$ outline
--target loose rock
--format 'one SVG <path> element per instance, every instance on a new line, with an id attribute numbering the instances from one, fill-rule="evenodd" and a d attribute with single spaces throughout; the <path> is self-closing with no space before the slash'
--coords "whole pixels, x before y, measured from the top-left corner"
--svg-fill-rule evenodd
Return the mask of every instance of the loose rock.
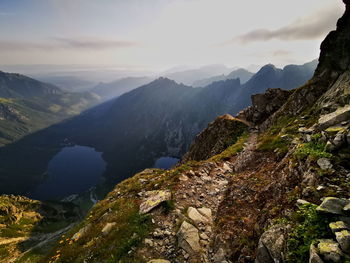
<path id="1" fill-rule="evenodd" d="M 346 199 L 342 199 L 333 197 L 326 197 L 321 204 L 321 205 L 316 208 L 317 211 L 323 213 L 327 213 L 331 214 L 342 215 L 344 214 L 343 209 L 344 207 L 350 203 L 350 201 Z"/>
<path id="2" fill-rule="evenodd" d="M 154 190 L 156 191 L 151 191 L 145 192 L 145 200 L 141 203 L 140 208 L 140 213 L 143 214 L 147 213 L 157 206 L 163 202 L 171 199 L 171 195 L 170 191 L 166 190 Z"/>
<path id="3" fill-rule="evenodd" d="M 196 228 L 192 225 L 185 221 L 184 221 L 181 226 L 177 234 L 178 236 L 178 243 L 180 247 L 190 254 L 194 254 L 200 252 L 201 248 L 199 242 L 199 238 L 198 229 Z"/>

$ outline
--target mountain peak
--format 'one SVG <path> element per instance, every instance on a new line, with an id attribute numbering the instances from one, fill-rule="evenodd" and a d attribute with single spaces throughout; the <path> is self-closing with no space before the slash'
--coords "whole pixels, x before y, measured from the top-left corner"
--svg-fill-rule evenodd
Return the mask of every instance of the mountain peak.
<path id="1" fill-rule="evenodd" d="M 162 77 L 162 76 L 158 78 L 151 82 L 153 84 L 172 84 L 176 83 L 175 81 L 166 77 Z"/>
<path id="2" fill-rule="evenodd" d="M 316 76 L 331 80 L 335 78 L 350 67 L 350 38 L 349 34 L 350 28 L 350 0 L 342 0 L 346 5 L 346 10 L 342 17 L 338 20 L 337 25 L 337 29 L 329 33 L 326 38 L 321 45 L 321 51 L 319 60 L 319 64 L 316 70 L 315 75 Z"/>

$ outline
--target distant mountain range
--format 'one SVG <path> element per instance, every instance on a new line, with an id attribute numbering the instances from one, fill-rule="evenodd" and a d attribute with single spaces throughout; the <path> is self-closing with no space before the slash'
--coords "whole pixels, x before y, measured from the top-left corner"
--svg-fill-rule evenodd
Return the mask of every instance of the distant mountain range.
<path id="1" fill-rule="evenodd" d="M 19 74 L 0 72 L 0 146 L 9 143 L 37 130 L 41 129 L 58 122 L 66 118 L 71 117 L 98 103 L 100 99 L 97 95 L 90 93 L 74 93 L 64 91 L 54 85 L 41 82 Z"/>
<path id="2" fill-rule="evenodd" d="M 298 87 L 312 77 L 316 65 L 316 61 L 299 66 L 295 65 L 287 66 L 283 69 L 279 69 L 271 65 L 266 65 L 245 84 L 241 84 L 239 79 L 229 79 L 215 82 L 203 88 L 195 88 L 181 84 L 167 78 L 160 78 L 150 83 L 122 95 L 109 105 L 109 109 L 102 114 L 96 114 L 93 109 L 87 114 L 76 118 L 68 124 L 69 130 L 73 131 L 70 138 L 79 144 L 93 146 L 104 152 L 104 157 L 108 164 L 107 171 L 109 178 L 124 178 L 137 171 L 152 165 L 156 159 L 162 156 L 168 156 L 179 157 L 185 153 L 193 139 L 204 127 L 217 116 L 227 113 L 235 114 L 244 108 L 250 105 L 252 94 L 265 92 L 268 88 L 275 88 L 290 89 Z"/>
<path id="3" fill-rule="evenodd" d="M 234 70 L 234 69 L 226 67 L 226 66 L 218 64 L 219 65 L 209 65 L 202 67 L 194 69 L 188 69 L 180 71 L 170 72 L 171 73 L 164 72 L 161 76 L 171 79 L 177 82 L 178 83 L 182 83 L 189 86 L 193 86 L 193 85 L 196 81 L 224 74 L 228 74 L 232 71 Z"/>
<path id="4" fill-rule="evenodd" d="M 228 74 L 229 75 L 224 75 L 224 74 L 200 80 L 195 81 L 192 85 L 195 87 L 204 87 L 214 82 L 219 81 L 230 79 L 240 79 L 241 83 L 243 84 L 247 82 L 254 74 L 255 73 L 250 72 L 245 69 L 240 68 L 240 69 L 235 70 Z"/>
<path id="5" fill-rule="evenodd" d="M 239 79 L 230 79 L 217 81 L 205 87 L 194 88 L 163 77 L 121 95 L 117 98 L 92 108 L 77 116 L 27 137 L 15 144 L 0 150 L 1 183 L 0 192 L 6 192 L 8 188 L 21 194 L 28 189 L 29 185 L 35 185 L 40 181 L 48 161 L 62 146 L 62 141 L 93 147 L 102 152 L 107 165 L 106 176 L 106 184 L 110 186 L 138 171 L 153 165 L 155 160 L 164 156 L 180 157 L 186 152 L 195 136 L 217 116 L 227 113 L 234 115 L 251 103 L 250 98 L 252 94 L 265 92 L 268 88 L 278 87 L 285 89 L 296 88 L 312 77 L 316 62 L 312 62 L 300 66 L 294 65 L 279 69 L 271 65 L 266 65 L 243 85 Z M 21 184 L 13 188 L 13 177 L 22 177 Z M 61 96 L 66 97 L 68 93 L 49 95 L 54 97 Z M 87 92 L 87 96 L 93 96 Z"/>
<path id="6" fill-rule="evenodd" d="M 111 99 L 119 96 L 136 88 L 146 84 L 152 81 L 153 79 L 149 77 L 126 77 L 128 78 L 123 78 L 112 82 L 106 83 L 100 83 L 90 90 L 92 92 L 99 95 L 100 96 L 105 100 Z"/>

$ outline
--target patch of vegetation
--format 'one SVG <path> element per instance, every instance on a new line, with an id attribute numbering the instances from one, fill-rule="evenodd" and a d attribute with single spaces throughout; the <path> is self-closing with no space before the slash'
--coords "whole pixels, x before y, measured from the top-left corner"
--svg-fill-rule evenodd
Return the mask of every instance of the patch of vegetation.
<path id="1" fill-rule="evenodd" d="M 259 138 L 258 150 L 263 151 L 273 151 L 277 149 L 280 153 L 285 153 L 287 152 L 293 137 L 297 133 L 298 127 L 298 121 L 293 117 L 284 116 L 278 119 L 278 121 L 265 133 Z"/>
<path id="2" fill-rule="evenodd" d="M 297 210 L 292 216 L 292 220 L 294 223 L 293 228 L 289 236 L 287 243 L 287 262 L 300 263 L 308 262 L 309 258 L 309 249 L 311 244 L 317 239 L 326 238 L 331 235 L 330 230 L 328 226 L 331 221 L 332 220 L 324 215 L 320 215 L 316 210 L 317 205 L 310 204 L 300 205 L 298 212 Z"/>
<path id="3" fill-rule="evenodd" d="M 230 146 L 225 150 L 219 154 L 214 156 L 209 159 L 211 161 L 220 162 L 218 161 L 226 160 L 240 152 L 244 149 L 244 144 L 247 140 L 249 136 L 249 134 L 247 133 L 243 133 L 234 144 Z"/>
<path id="4" fill-rule="evenodd" d="M 258 147 L 258 150 L 265 151 L 273 151 L 277 149 L 281 153 L 287 153 L 291 142 L 290 137 L 274 136 L 266 136 L 262 138 Z"/>
<path id="5" fill-rule="evenodd" d="M 300 160 L 304 160 L 308 158 L 311 158 L 311 160 L 316 160 L 320 158 L 331 158 L 333 154 L 326 152 L 325 148 L 326 144 L 323 142 L 314 137 L 311 142 L 305 143 L 300 145 L 294 153 L 295 157 Z"/>
<path id="6" fill-rule="evenodd" d="M 168 214 L 169 213 L 175 209 L 175 201 L 173 200 L 168 200 L 164 202 L 161 205 L 164 210 L 164 213 Z"/>
<path id="7" fill-rule="evenodd" d="M 139 247 L 152 229 L 151 217 L 148 215 L 143 215 L 139 214 L 139 208 L 138 203 L 133 200 L 120 198 L 114 201 L 109 207 L 102 204 L 94 208 L 83 224 L 79 227 L 90 224 L 91 227 L 78 239 L 74 239 L 70 237 L 63 236 L 55 248 L 50 255 L 50 259 L 46 258 L 43 262 L 56 259 L 56 262 L 83 262 L 87 256 L 92 259 L 97 258 L 101 262 L 140 262 L 134 254 L 129 252 L 135 248 Z M 113 227 L 108 234 L 103 235 L 102 230 L 107 223 L 113 222 L 117 224 Z M 68 236 L 72 236 L 74 232 L 71 231 Z"/>

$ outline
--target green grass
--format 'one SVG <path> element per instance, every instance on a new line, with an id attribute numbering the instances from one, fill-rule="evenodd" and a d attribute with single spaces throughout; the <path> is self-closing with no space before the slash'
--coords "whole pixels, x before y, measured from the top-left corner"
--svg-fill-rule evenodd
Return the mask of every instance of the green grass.
<path id="1" fill-rule="evenodd" d="M 63 238 L 61 244 L 60 242 L 50 254 L 51 260 L 57 253 L 58 250 L 60 255 L 58 262 L 83 262 L 84 258 L 89 255 L 93 258 L 97 259 L 101 262 L 138 262 L 137 256 L 130 254 L 131 248 L 139 247 L 144 239 L 152 229 L 151 217 L 148 215 L 143 215 L 139 214 L 139 206 L 134 200 L 126 199 L 118 199 L 107 206 L 103 204 L 94 208 L 84 222 L 80 227 L 89 224 L 93 225 L 80 239 L 76 240 Z M 116 226 L 104 237 L 100 232 L 107 222 L 115 222 Z M 101 220 L 101 216 L 105 214 L 108 209 L 112 211 L 106 216 L 104 216 L 104 220 Z M 43 262 L 49 261 L 47 257 Z M 69 236 L 73 235 L 73 230 Z"/>
<path id="2" fill-rule="evenodd" d="M 304 160 L 308 158 L 311 158 L 311 160 L 316 160 L 320 158 L 331 158 L 332 154 L 325 151 L 325 146 L 327 145 L 323 142 L 317 141 L 318 140 L 314 140 L 312 141 L 307 143 L 301 144 L 299 148 L 298 147 L 294 153 L 295 157 L 300 160 Z"/>
<path id="3" fill-rule="evenodd" d="M 211 161 L 220 162 L 218 161 L 226 160 L 240 152 L 244 149 L 244 144 L 247 140 L 249 136 L 249 134 L 247 133 L 245 133 L 239 137 L 235 144 L 234 144 L 230 146 L 225 150 L 219 154 L 214 156 L 209 159 Z"/>
<path id="4" fill-rule="evenodd" d="M 301 205 L 298 211 L 297 211 L 292 215 L 293 227 L 287 241 L 287 262 L 294 263 L 303 263 L 308 262 L 309 258 L 309 249 L 311 244 L 317 239 L 326 238 L 331 235 L 330 230 L 328 226 L 331 221 L 332 220 L 324 215 L 320 215 L 316 210 L 317 205 L 309 204 Z"/>

